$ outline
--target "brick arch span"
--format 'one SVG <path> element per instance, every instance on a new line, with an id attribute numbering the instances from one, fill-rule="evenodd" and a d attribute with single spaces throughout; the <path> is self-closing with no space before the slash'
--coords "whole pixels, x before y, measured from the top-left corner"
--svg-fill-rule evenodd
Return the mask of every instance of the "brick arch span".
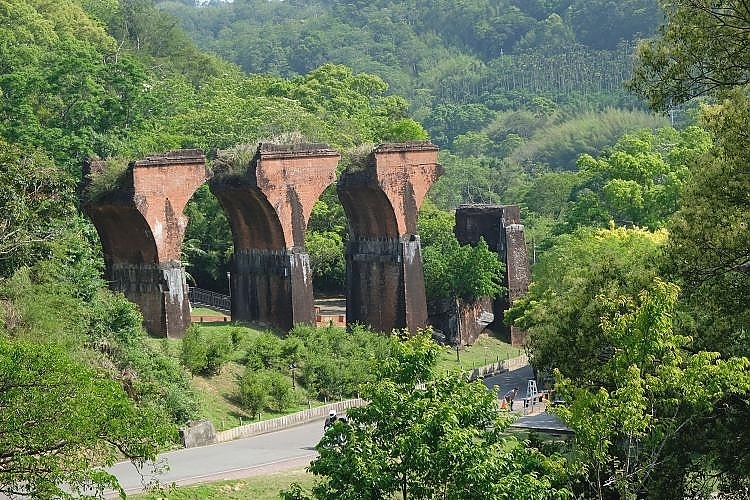
<path id="1" fill-rule="evenodd" d="M 252 162 L 241 172 L 223 172 L 210 179 L 209 188 L 223 206 L 232 227 L 235 250 L 231 276 L 232 312 L 235 319 L 262 322 L 285 330 L 296 323 L 314 323 L 313 294 L 309 258 L 304 248 L 304 234 L 313 206 L 326 187 L 333 183 L 340 155 L 323 144 L 286 145 L 260 144 Z M 427 191 L 443 170 L 437 162 L 437 147 L 428 142 L 381 145 L 374 149 L 364 167 L 345 171 L 336 187 L 349 218 L 350 239 L 347 246 L 347 322 L 364 322 L 382 331 L 405 327 L 413 330 L 426 324 L 426 306 L 419 237 L 416 233 L 416 213 Z M 187 220 L 182 211 L 198 187 L 210 178 L 202 151 L 180 150 L 150 157 L 131 163 L 117 191 L 96 197 L 91 190 L 92 175 L 103 166 L 100 162 L 88 162 L 83 188 L 84 210 L 91 217 L 102 240 L 109 283 L 141 307 L 148 332 L 155 336 L 182 337 L 190 321 L 185 274 L 179 258 Z"/>
<path id="2" fill-rule="evenodd" d="M 206 181 L 208 174 L 203 153 L 196 150 L 179 150 L 131 162 L 119 181 L 119 189 L 96 195 L 93 188 L 96 177 L 106 169 L 106 161 L 89 161 L 84 167 L 83 196 L 83 208 L 94 224 L 100 237 L 106 266 L 105 277 L 111 288 L 121 291 L 142 310 L 146 330 L 154 336 L 181 337 L 190 323 L 190 307 L 184 270 L 179 259 L 187 218 L 183 213 L 185 206 L 198 187 Z"/>
<path id="3" fill-rule="evenodd" d="M 234 248 L 256 248 L 262 250 L 280 250 L 287 247 L 283 229 L 278 216 L 273 207 L 264 194 L 258 189 L 245 186 L 238 186 L 234 188 L 217 189 L 217 197 L 229 221 L 233 237 Z"/>
<path id="4" fill-rule="evenodd" d="M 224 209 L 233 232 L 234 250 L 230 283 L 232 301 L 232 317 L 239 320 L 264 323 L 287 331 L 298 323 L 314 323 L 314 301 L 309 257 L 304 246 L 304 235 L 313 206 L 325 188 L 333 183 L 340 155 L 323 144 L 278 145 L 261 143 L 251 161 L 245 168 L 216 174 L 208 185 Z"/>
<path id="5" fill-rule="evenodd" d="M 133 207 L 106 205 L 91 205 L 87 211 L 99 234 L 107 268 L 120 265 L 137 264 L 158 264 L 158 252 L 152 232 L 142 213 Z"/>
<path id="6" fill-rule="evenodd" d="M 381 238 L 396 238 L 400 235 L 394 210 L 388 198 L 382 189 L 366 186 L 359 186 L 355 185 L 348 189 L 338 190 L 339 198 L 344 208 L 348 222 L 350 234 L 354 234 L 366 238 L 374 239 Z"/>
<path id="7" fill-rule="evenodd" d="M 395 328 L 406 328 L 413 332 L 427 324 L 427 311 L 420 241 L 416 228 L 417 212 L 429 188 L 443 171 L 437 160 L 438 147 L 429 142 L 394 143 L 376 146 L 363 163 L 344 171 L 337 185 L 337 192 L 349 219 L 349 239 L 346 250 L 347 270 L 347 323 L 365 323 L 380 331 L 389 332 Z"/>

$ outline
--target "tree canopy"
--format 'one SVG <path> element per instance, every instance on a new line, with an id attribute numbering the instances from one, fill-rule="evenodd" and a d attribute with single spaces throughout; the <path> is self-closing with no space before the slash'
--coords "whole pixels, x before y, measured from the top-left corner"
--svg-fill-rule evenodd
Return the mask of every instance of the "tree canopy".
<path id="1" fill-rule="evenodd" d="M 554 245 L 540 256 L 534 270 L 534 277 L 527 294 L 515 301 L 505 318 L 528 333 L 527 345 L 532 364 L 541 370 L 558 369 L 567 376 L 579 380 L 590 378 L 592 383 L 606 385 L 605 381 L 594 378 L 597 366 L 607 358 L 612 348 L 612 341 L 602 329 L 601 318 L 619 311 L 624 311 L 641 290 L 648 290 L 659 273 L 660 259 L 666 239 L 666 232 L 652 233 L 642 229 L 613 228 L 601 229 L 583 228 L 571 234 L 559 236 Z"/>
<path id="2" fill-rule="evenodd" d="M 744 2 L 735 0 L 720 2 L 713 2 L 705 0 L 660 1 L 666 18 L 659 31 L 659 36 L 641 43 L 636 53 L 637 61 L 630 87 L 645 97 L 654 108 L 664 110 L 688 101 L 693 98 L 727 90 L 750 83 L 750 47 L 744 34 L 750 26 L 750 14 Z"/>
<path id="3" fill-rule="evenodd" d="M 3 437 L 0 443 L 0 492 L 9 495 L 21 495 L 36 498 L 72 498 L 79 495 L 101 496 L 105 488 L 119 489 L 116 479 L 97 466 L 104 467 L 124 457 L 141 461 L 155 459 L 158 448 L 174 439 L 174 429 L 148 405 L 135 405 L 117 381 L 105 377 L 71 357 L 64 349 L 53 345 L 0 339 L 0 427 Z"/>
<path id="4" fill-rule="evenodd" d="M 393 355 L 382 367 L 376 380 L 363 389 L 363 395 L 369 402 L 366 406 L 347 410 L 348 424 L 339 421 L 326 433 L 318 446 L 320 456 L 311 463 L 309 470 L 322 479 L 313 487 L 312 498 L 380 498 L 387 496 L 418 499 L 445 498 L 568 498 L 570 493 L 561 486 L 564 476 L 559 467 L 565 462 L 561 456 L 547 457 L 504 433 L 511 420 L 497 411 L 497 398 L 478 381 L 470 383 L 455 374 L 435 376 L 434 366 L 439 348 L 431 339 L 427 331 L 405 340 L 394 340 Z M 306 498 L 305 494 L 299 488 L 287 493 L 287 498 Z"/>
<path id="5" fill-rule="evenodd" d="M 694 165 L 708 149 L 711 143 L 709 134 L 698 127 L 693 126 L 680 131 L 670 128 L 659 129 L 655 132 L 645 130 L 638 133 L 624 135 L 607 153 L 597 158 L 584 154 L 578 158 L 578 182 L 571 188 L 570 201 L 565 209 L 562 223 L 566 226 L 557 230 L 565 233 L 582 226 L 596 226 L 605 227 L 612 221 L 619 225 L 628 225 L 656 229 L 665 226 L 670 216 L 676 212 L 681 205 L 683 186 L 688 182 L 689 168 Z"/>

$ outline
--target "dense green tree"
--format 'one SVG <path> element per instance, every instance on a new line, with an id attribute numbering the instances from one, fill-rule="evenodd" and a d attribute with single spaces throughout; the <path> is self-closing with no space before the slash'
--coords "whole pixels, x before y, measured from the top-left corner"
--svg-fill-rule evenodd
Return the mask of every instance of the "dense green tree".
<path id="1" fill-rule="evenodd" d="M 745 221 L 747 182 L 745 165 L 748 142 L 745 131 L 748 114 L 747 88 L 749 51 L 745 38 L 741 35 L 747 28 L 750 16 L 743 2 L 678 1 L 662 4 L 667 18 L 657 38 L 643 43 L 639 48 L 636 69 L 631 85 L 657 109 L 666 109 L 702 95 L 719 103 L 704 109 L 704 124 L 712 134 L 714 145 L 701 163 L 696 166 L 681 209 L 670 229 L 672 235 L 669 248 L 671 270 L 680 282 L 691 315 L 695 320 L 693 333 L 699 346 L 729 355 L 746 355 L 747 291 L 747 233 Z"/>
<path id="2" fill-rule="evenodd" d="M 0 137 L 23 146 L 42 149 L 69 171 L 79 171 L 82 159 L 94 153 L 102 155 L 112 154 L 112 138 L 139 123 L 141 116 L 138 111 L 143 95 L 142 90 L 147 78 L 145 69 L 127 53 L 117 54 L 117 43 L 72 0 L 51 3 L 28 0 L 6 0 L 3 4 L 2 18 L 15 20 L 1 28 L 0 71 Z"/>
<path id="3" fill-rule="evenodd" d="M 246 370 L 242 377 L 240 378 L 238 387 L 239 397 L 242 406 L 251 416 L 255 416 L 266 407 L 269 397 L 267 384 L 265 383 L 264 372 L 253 370 Z"/>
<path id="4" fill-rule="evenodd" d="M 743 495 L 747 487 L 747 461 L 729 459 L 725 443 L 747 443 L 746 433 L 736 427 L 737 420 L 745 411 L 750 390 L 750 372 L 747 358 L 722 359 L 717 353 L 695 351 L 690 338 L 680 334 L 675 323 L 678 290 L 676 286 L 657 279 L 649 290 L 642 292 L 625 310 L 602 317 L 602 331 L 609 340 L 610 348 L 597 367 L 589 366 L 592 372 L 568 378 L 561 369 L 558 391 L 570 404 L 557 412 L 576 432 L 574 455 L 587 472 L 587 485 L 583 494 L 587 498 L 710 498 L 718 494 Z"/>
<path id="5" fill-rule="evenodd" d="M 735 0 L 720 2 L 712 2 L 705 0 L 661 1 L 666 19 L 659 32 L 659 36 L 642 42 L 638 47 L 636 65 L 630 87 L 645 97 L 654 108 L 665 110 L 698 96 L 709 95 L 716 92 L 746 85 L 750 82 L 750 48 L 744 34 L 750 26 L 750 14 L 744 2 Z"/>
<path id="6" fill-rule="evenodd" d="M 552 247 L 538 257 L 533 280 L 526 295 L 516 300 L 506 315 L 506 320 L 527 331 L 527 346 L 531 362 L 540 370 L 558 369 L 567 376 L 576 380 L 588 379 L 595 385 L 606 383 L 594 378 L 598 367 L 611 354 L 612 340 L 602 331 L 601 318 L 627 308 L 640 291 L 649 289 L 658 273 L 661 256 L 666 237 L 664 232 L 651 233 L 641 229 L 614 228 L 605 230 L 582 229 L 572 234 L 560 236 Z"/>
<path id="7" fill-rule="evenodd" d="M 551 15 L 542 21 L 540 21 L 530 30 L 515 44 L 514 49 L 518 51 L 530 50 L 538 50 L 542 52 L 549 52 L 559 50 L 559 47 L 573 43 L 575 39 L 575 33 L 569 26 L 565 24 L 561 16 L 555 13 Z"/>
<path id="8" fill-rule="evenodd" d="M 137 307 L 123 296 L 101 288 L 101 277 L 98 256 L 92 260 L 86 252 L 71 251 L 77 247 L 57 241 L 52 258 L 40 261 L 31 268 L 22 268 L 16 271 L 10 279 L 0 280 L 0 307 L 5 313 L 5 329 L 12 338 L 40 344 L 52 343 L 82 354 L 90 365 L 122 383 L 130 396 L 144 404 L 159 407 L 176 422 L 182 423 L 196 416 L 197 403 L 186 373 L 175 360 L 157 348 L 151 347 L 142 328 L 143 318 Z"/>
<path id="9" fill-rule="evenodd" d="M 8 143 L 0 139 L 0 211 L 3 215 L 0 219 L 0 278 L 7 277 L 19 266 L 32 263 L 37 259 L 47 256 L 51 249 L 51 242 L 64 231 L 66 224 L 65 219 L 75 215 L 75 196 L 73 178 L 59 168 L 43 153 L 34 149 L 24 152 L 22 148 Z"/>
<path id="10" fill-rule="evenodd" d="M 429 197 L 439 207 L 443 209 L 453 209 L 462 203 L 500 203 L 501 197 L 498 193 L 502 192 L 502 181 L 508 179 L 502 179 L 495 170 L 486 163 L 485 158 L 476 157 L 463 159 L 448 153 L 441 153 L 440 160 L 444 168 L 444 174 L 435 182 L 429 193 Z"/>
<path id="11" fill-rule="evenodd" d="M 564 208 L 570 197 L 572 191 L 578 180 L 576 173 L 570 172 L 547 172 L 541 174 L 533 179 L 530 186 L 523 199 L 524 203 L 528 209 L 536 214 L 550 217 L 556 220 Z"/>
<path id="12" fill-rule="evenodd" d="M 424 247 L 423 252 L 425 275 L 425 287 L 428 299 L 461 299 L 469 301 L 485 297 L 495 298 L 503 292 L 502 279 L 504 272 L 504 267 L 497 254 L 489 249 L 483 238 L 475 245 L 461 245 L 451 232 L 440 244 L 429 245 Z"/>
<path id="13" fill-rule="evenodd" d="M 476 129 L 476 125 L 464 126 L 464 115 L 473 113 L 478 105 L 494 110 L 522 107 L 529 95 L 544 95 L 564 104 L 580 104 L 601 109 L 608 105 L 635 107 L 638 102 L 623 91 L 622 84 L 630 75 L 633 38 L 651 32 L 658 17 L 656 0 L 629 1 L 622 5 L 605 2 L 537 1 L 464 2 L 435 0 L 289 3 L 255 0 L 215 5 L 212 9 L 196 9 L 165 1 L 161 6 L 178 17 L 199 45 L 241 65 L 246 72 L 265 72 L 285 77 L 309 73 L 326 63 L 343 64 L 357 71 L 380 75 L 390 86 L 391 92 L 409 98 L 414 116 L 428 128 L 434 142 L 446 148 L 456 136 Z M 456 107 L 447 121 L 444 116 L 444 106 Z"/>
<path id="14" fill-rule="evenodd" d="M 299 349 L 299 379 L 306 387 L 309 393 L 318 397 L 331 399 L 358 395 L 361 384 L 374 380 L 376 367 L 387 359 L 390 353 L 387 338 L 380 334 L 358 325 L 346 329 L 333 327 L 313 328 L 298 324 L 289 334 L 285 342 L 300 341 L 304 347 Z"/>
<path id="15" fill-rule="evenodd" d="M 189 221 L 185 231 L 185 237 L 182 248 L 182 261 L 193 281 L 200 284 L 202 288 L 213 290 L 228 290 L 228 283 L 226 277 L 233 248 L 231 231 L 225 213 L 215 197 L 210 191 L 207 184 L 203 184 L 196 192 L 188 203 L 184 211 Z"/>
<path id="16" fill-rule="evenodd" d="M 418 222 L 418 229 L 421 236 L 426 291 L 428 299 L 455 299 L 473 300 L 483 297 L 495 298 L 503 292 L 502 282 L 504 267 L 497 254 L 490 251 L 484 239 L 480 239 L 477 245 L 460 245 L 453 231 L 455 222 L 453 214 L 439 210 L 429 202 L 420 211 Z"/>
<path id="17" fill-rule="evenodd" d="M 310 257 L 310 262 L 315 290 L 321 292 L 343 292 L 346 278 L 346 263 L 344 255 L 344 242 L 338 232 L 307 232 L 305 238 L 305 245 Z"/>
<path id="18" fill-rule="evenodd" d="M 661 17 L 658 0 L 628 0 L 615 2 L 607 0 L 578 0 L 572 2 L 567 12 L 572 29 L 576 32 L 578 40 L 595 49 L 615 48 L 621 40 L 632 40 L 638 38 L 645 38 L 653 34 Z"/>
<path id="19" fill-rule="evenodd" d="M 283 368 L 286 364 L 277 365 L 277 363 L 285 363 L 281 358 L 281 354 L 284 348 L 285 341 L 271 331 L 267 331 L 262 333 L 249 342 L 246 349 L 247 353 L 245 361 L 245 365 L 251 370 L 274 369 Z"/>
<path id="20" fill-rule="evenodd" d="M 422 332 L 394 347 L 391 361 L 382 365 L 376 380 L 364 389 L 369 405 L 348 410 L 347 415 L 353 423 L 349 425 L 338 423 L 326 433 L 318 447 L 320 456 L 311 463 L 310 470 L 322 479 L 313 487 L 312 498 L 376 498 L 389 497 L 421 499 L 440 498 L 567 498 L 567 491 L 560 488 L 562 457 L 546 457 L 503 433 L 511 419 L 497 411 L 497 398 L 478 381 L 468 382 L 454 374 L 436 377 L 432 374 L 440 347 L 429 339 L 429 332 Z"/>
<path id="21" fill-rule="evenodd" d="M 578 160 L 579 173 L 577 182 L 572 188 L 569 202 L 563 217 L 561 232 L 568 232 L 583 225 L 606 227 L 612 221 L 619 225 L 632 225 L 654 229 L 664 226 L 667 220 L 679 207 L 683 187 L 689 176 L 689 167 L 695 164 L 707 150 L 711 141 L 707 132 L 697 127 L 690 127 L 680 132 L 671 128 L 658 129 L 655 133 L 648 130 L 623 136 L 607 153 L 597 158 L 584 154 Z"/>
<path id="22" fill-rule="evenodd" d="M 684 294 L 696 323 L 694 334 L 697 345 L 704 349 L 716 350 L 726 356 L 737 355 L 748 356 L 747 327 L 750 311 L 747 306 L 750 295 L 750 276 L 748 272 L 750 233 L 747 228 L 748 205 L 747 200 L 750 195 L 750 180 L 746 166 L 748 161 L 746 125 L 750 112 L 750 102 L 744 90 L 738 89 L 722 104 L 706 108 L 704 112 L 704 123 L 713 136 L 714 144 L 702 161 L 693 168 L 693 178 L 686 190 L 681 208 L 670 226 L 669 254 L 670 270 L 682 286 Z"/>
<path id="23" fill-rule="evenodd" d="M 579 156 L 584 153 L 596 156 L 615 143 L 623 135 L 643 129 L 654 129 L 667 126 L 666 120 L 641 111 L 627 111 L 616 109 L 609 109 L 602 112 L 589 112 L 551 126 L 535 129 L 530 139 L 510 153 L 509 161 L 522 166 L 527 171 L 551 170 L 556 171 L 577 171 L 576 162 Z"/>
<path id="24" fill-rule="evenodd" d="M 119 488 L 116 478 L 94 465 L 111 465 L 124 456 L 142 464 L 143 460 L 154 460 L 159 448 L 174 438 L 174 429 L 152 406 L 136 404 L 130 400 L 120 384 L 91 369 L 58 346 L 1 338 L 0 346 L 0 428 L 3 438 L 0 442 L 0 492 L 9 495 L 19 495 L 34 498 L 72 498 L 79 495 L 102 495 L 105 488 Z"/>
<path id="25" fill-rule="evenodd" d="M 181 345 L 180 358 L 182 362 L 192 373 L 208 375 L 214 375 L 220 372 L 223 363 L 227 361 L 232 349 L 232 345 L 230 339 L 225 336 L 213 336 L 209 338 L 202 332 L 200 326 L 194 324 L 189 327 L 184 336 Z"/>
<path id="26" fill-rule="evenodd" d="M 418 214 L 417 225 L 418 230 L 422 247 L 437 245 L 438 246 L 446 244 L 452 238 L 455 222 L 455 215 L 451 212 L 439 209 L 430 199 L 426 199 L 422 205 Z"/>

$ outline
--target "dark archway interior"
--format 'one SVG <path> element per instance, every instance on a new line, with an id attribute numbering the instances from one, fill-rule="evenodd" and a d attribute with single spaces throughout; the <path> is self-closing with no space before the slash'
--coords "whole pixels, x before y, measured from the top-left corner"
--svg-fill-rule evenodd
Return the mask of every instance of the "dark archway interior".
<path id="1" fill-rule="evenodd" d="M 226 213 L 232 228 L 235 251 L 243 249 L 279 250 L 287 248 L 283 231 L 277 215 L 273 208 L 260 190 L 256 188 L 244 187 L 225 188 L 215 193 Z"/>
<path id="2" fill-rule="evenodd" d="M 399 238 L 398 226 L 394 210 L 386 195 L 382 190 L 363 185 L 361 186 L 348 186 L 344 189 L 339 189 L 339 196 L 346 212 L 349 223 L 349 232 L 352 237 L 374 239 L 381 238 Z"/>
<path id="3" fill-rule="evenodd" d="M 88 212 L 99 234 L 105 260 L 108 265 L 115 264 L 158 264 L 157 248 L 150 228 L 140 212 L 133 207 L 106 205 L 92 207 Z"/>

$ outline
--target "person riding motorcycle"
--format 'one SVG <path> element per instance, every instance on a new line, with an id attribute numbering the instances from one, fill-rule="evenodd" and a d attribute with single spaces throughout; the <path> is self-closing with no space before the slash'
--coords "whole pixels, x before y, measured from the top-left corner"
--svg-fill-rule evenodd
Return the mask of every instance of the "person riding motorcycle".
<path id="1" fill-rule="evenodd" d="M 330 410 L 328 416 L 325 421 L 324 426 L 324 430 L 326 430 L 334 424 L 337 419 L 337 414 L 335 410 Z"/>

